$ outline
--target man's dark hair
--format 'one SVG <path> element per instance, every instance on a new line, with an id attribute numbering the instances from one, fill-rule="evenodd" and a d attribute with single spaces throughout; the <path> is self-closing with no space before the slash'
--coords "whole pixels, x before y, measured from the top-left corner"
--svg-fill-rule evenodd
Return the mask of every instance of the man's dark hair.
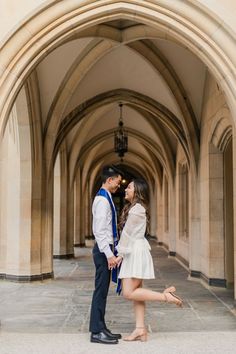
<path id="1" fill-rule="evenodd" d="M 118 177 L 120 175 L 122 178 L 123 176 L 123 175 L 122 171 L 118 169 L 115 165 L 107 165 L 109 166 L 104 166 L 101 175 L 101 179 L 102 183 L 105 183 L 108 178 L 111 177 Z"/>

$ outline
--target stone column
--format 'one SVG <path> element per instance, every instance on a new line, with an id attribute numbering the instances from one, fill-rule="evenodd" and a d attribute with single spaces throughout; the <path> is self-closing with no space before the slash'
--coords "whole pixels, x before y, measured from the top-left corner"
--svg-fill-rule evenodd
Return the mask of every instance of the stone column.
<path id="1" fill-rule="evenodd" d="M 5 198 L 1 200 L 1 240 L 3 240 L 5 257 L 3 257 L 0 271 L 3 278 L 16 281 L 29 281 L 48 277 L 52 277 L 51 246 L 46 242 L 46 238 L 41 228 L 42 214 L 42 164 L 41 127 L 38 123 L 36 111 L 33 111 L 34 105 L 28 106 L 28 97 L 26 94 L 25 87 L 23 87 L 17 98 L 9 119 L 1 145 L 1 149 L 2 157 L 1 162 L 3 168 L 1 172 L 1 189 L 4 188 L 4 192 L 0 196 Z M 33 145 L 34 151 L 31 150 Z"/>
<path id="2" fill-rule="evenodd" d="M 82 185 L 81 176 L 81 171 L 82 170 L 78 169 L 76 174 L 75 185 L 75 235 L 74 242 L 75 246 L 80 247 L 86 246 L 85 245 L 85 240 L 84 236 L 82 232 L 83 219 L 84 215 L 83 208 L 84 207 L 83 203 L 84 195 L 82 192 L 82 188 L 81 183 Z"/>
<path id="3" fill-rule="evenodd" d="M 66 244 L 67 248 L 67 257 L 73 257 L 74 255 L 74 184 L 70 185 L 67 188 L 68 197 L 67 200 L 68 205 L 67 206 L 67 234 L 66 236 L 67 240 Z"/>
<path id="4" fill-rule="evenodd" d="M 176 213 L 176 192 L 174 186 L 170 182 L 168 179 L 169 198 L 169 228 L 168 232 L 169 244 L 169 254 L 171 255 L 175 255 L 176 253 L 176 221 L 175 217 Z"/>
<path id="5" fill-rule="evenodd" d="M 60 154 L 58 154 L 55 164 L 54 169 L 54 197 L 53 218 L 53 254 L 55 255 L 59 255 L 60 253 L 60 210 L 61 190 L 61 185 L 60 164 Z"/>
<path id="6" fill-rule="evenodd" d="M 84 235 L 86 239 L 87 236 L 91 236 L 91 196 L 89 186 L 89 180 L 86 184 L 86 194 L 85 192 L 86 197 L 85 212 L 86 210 L 85 218 Z"/>
<path id="7" fill-rule="evenodd" d="M 163 227 L 163 200 L 161 187 L 159 185 L 159 189 L 157 191 L 157 234 L 158 242 L 164 242 Z"/>
<path id="8" fill-rule="evenodd" d="M 156 183 L 152 191 L 150 189 L 150 221 L 149 234 L 156 237 L 157 235 L 157 200 Z M 151 189 L 150 186 L 149 188 Z"/>
<path id="9" fill-rule="evenodd" d="M 200 276 L 201 264 L 201 237 L 199 207 L 200 209 L 200 193 L 199 189 L 200 189 L 198 177 L 193 175 L 193 173 L 190 169 L 190 183 L 189 187 L 190 193 L 189 199 L 190 201 L 190 222 L 189 229 L 190 233 L 189 238 L 189 266 L 191 275 L 198 277 Z"/>
<path id="10" fill-rule="evenodd" d="M 235 305 L 236 303 L 236 129 L 234 124 L 233 127 L 233 142 L 232 140 L 233 148 L 232 146 L 233 152 L 233 206 L 234 224 L 234 293 Z"/>
<path id="11" fill-rule="evenodd" d="M 211 143 L 209 149 L 209 274 L 209 278 L 222 279 L 223 281 L 225 273 L 224 258 L 225 251 L 224 250 L 224 201 L 223 168 L 223 153 Z"/>
<path id="12" fill-rule="evenodd" d="M 74 190 L 73 186 L 69 186 L 70 181 L 68 168 L 66 147 L 65 146 L 60 149 L 60 182 L 58 174 L 54 175 L 54 181 L 56 184 L 54 190 L 55 192 L 59 192 L 59 188 L 58 184 L 60 184 L 60 198 L 57 196 L 54 197 L 54 203 L 60 203 L 60 215 L 58 215 L 58 204 L 54 205 L 55 211 L 55 218 L 57 215 L 57 221 L 59 221 L 59 233 L 58 230 L 58 224 L 54 223 L 54 225 L 56 228 L 56 232 L 54 240 L 54 258 L 66 258 L 73 257 L 74 253 L 73 247 L 74 241 Z"/>

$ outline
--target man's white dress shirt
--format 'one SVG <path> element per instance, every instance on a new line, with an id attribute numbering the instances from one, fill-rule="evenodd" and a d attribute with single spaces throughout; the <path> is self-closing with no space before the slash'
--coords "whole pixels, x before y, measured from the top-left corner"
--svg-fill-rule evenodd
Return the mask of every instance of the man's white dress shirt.
<path id="1" fill-rule="evenodd" d="M 109 244 L 113 244 L 112 218 L 112 214 L 111 207 L 108 200 L 102 196 L 96 196 L 93 203 L 92 207 L 93 221 L 93 233 L 99 248 L 100 252 L 104 252 L 107 258 L 114 256 Z M 112 201 L 111 192 L 107 191 L 111 199 Z"/>

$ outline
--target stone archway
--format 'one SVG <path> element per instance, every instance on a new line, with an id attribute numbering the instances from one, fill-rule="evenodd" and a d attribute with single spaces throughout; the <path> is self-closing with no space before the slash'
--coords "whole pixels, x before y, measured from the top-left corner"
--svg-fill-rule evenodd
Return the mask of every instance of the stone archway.
<path id="1" fill-rule="evenodd" d="M 2 60 L 0 64 L 1 79 L 0 84 L 0 108 L 1 124 L 0 131 L 3 132 L 11 107 L 20 88 L 25 79 L 37 64 L 52 50 L 69 39 L 74 37 L 81 31 L 97 24 L 119 18 L 131 19 L 148 25 L 167 35 L 170 40 L 178 41 L 195 53 L 209 68 L 224 90 L 230 107 L 235 112 L 235 99 L 236 95 L 235 60 L 234 51 L 230 51 L 236 43 L 228 30 L 208 11 L 195 4 L 178 1 L 173 2 L 165 1 L 157 7 L 152 1 L 141 2 L 132 0 L 120 1 L 102 1 L 82 2 L 80 8 L 72 1 L 68 1 L 67 7 L 61 7 L 59 3 L 51 4 L 37 12 L 15 31 L 2 48 Z M 205 26 L 206 22 L 210 26 Z M 229 41 L 232 46 L 228 45 Z"/>
<path id="2" fill-rule="evenodd" d="M 183 45 L 194 53 L 207 65 L 224 90 L 232 112 L 235 111 L 235 58 L 230 48 L 229 41 L 235 47 L 234 40 L 231 35 L 216 18 L 204 9 L 202 9 L 195 4 L 188 3 L 178 0 L 174 2 L 164 1 L 158 6 L 152 1 L 141 1 L 137 0 L 117 1 L 107 0 L 82 2 L 79 8 L 74 2 L 69 0 L 65 9 L 57 2 L 43 7 L 17 29 L 4 45 L 1 60 L 0 69 L 2 73 L 0 80 L 0 96 L 1 129 L 2 133 L 7 121 L 9 112 L 16 97 L 17 93 L 27 77 L 43 58 L 60 45 L 74 38 L 79 38 L 82 32 L 95 26 L 106 22 L 118 19 L 125 19 L 134 21 L 155 30 L 161 38 L 165 38 Z M 42 258 L 45 265 L 42 269 L 46 272 L 51 273 L 51 234 L 52 222 L 51 218 L 52 204 L 52 176 L 47 176 L 43 181 L 44 187 L 44 199 L 42 203 L 46 215 L 43 221 L 42 234 L 45 235 L 43 242 L 44 251 L 47 250 Z M 53 140 L 48 151 L 53 152 L 55 147 Z M 121 43 L 124 39 L 118 34 L 117 38 Z M 183 146 L 185 146 L 186 138 L 179 134 L 183 139 Z M 53 139 L 58 132 L 52 130 Z M 137 38 L 145 34 L 140 32 Z M 45 162 L 48 157 L 43 156 Z M 197 217 L 195 217 L 196 223 L 198 223 Z M 60 142 L 60 135 L 57 140 Z"/>

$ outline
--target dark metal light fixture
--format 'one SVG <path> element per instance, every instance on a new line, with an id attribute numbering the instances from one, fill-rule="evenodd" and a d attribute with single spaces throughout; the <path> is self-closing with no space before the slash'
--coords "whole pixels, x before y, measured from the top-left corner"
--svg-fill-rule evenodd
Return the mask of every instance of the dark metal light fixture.
<path id="1" fill-rule="evenodd" d="M 120 110 L 120 116 L 119 121 L 118 128 L 114 133 L 114 149 L 115 151 L 121 159 L 121 163 L 123 160 L 124 155 L 128 150 L 128 135 L 124 128 L 123 129 L 124 124 L 123 123 L 122 110 L 123 104 L 121 103 L 119 104 Z"/>

